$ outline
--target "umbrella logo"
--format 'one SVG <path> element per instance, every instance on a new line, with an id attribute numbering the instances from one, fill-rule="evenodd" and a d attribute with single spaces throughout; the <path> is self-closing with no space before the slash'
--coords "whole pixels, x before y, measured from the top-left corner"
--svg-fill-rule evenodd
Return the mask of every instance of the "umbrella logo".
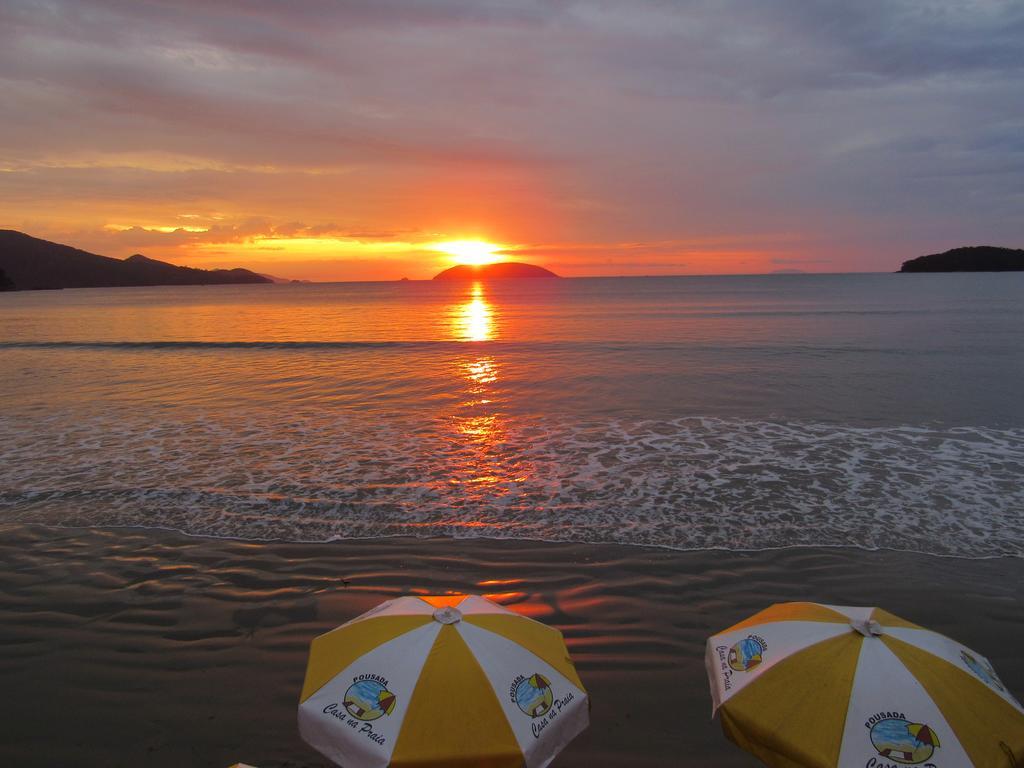
<path id="1" fill-rule="evenodd" d="M 766 650 L 766 643 L 759 637 L 751 635 L 732 646 L 728 651 L 727 662 L 732 669 L 739 672 L 746 672 L 760 664 L 763 659 L 763 654 Z"/>
<path id="2" fill-rule="evenodd" d="M 935 749 L 940 746 L 938 736 L 928 725 L 910 722 L 901 716 L 889 716 L 875 722 L 870 729 L 870 737 L 872 744 L 880 756 L 899 763 L 912 765 L 922 763 L 931 757 Z"/>
<path id="3" fill-rule="evenodd" d="M 371 678 L 358 679 L 347 689 L 343 701 L 344 707 L 351 716 L 364 721 L 373 721 L 384 715 L 390 715 L 394 709 L 396 701 L 395 695 L 388 691 L 385 683 L 379 680 Z"/>
<path id="4" fill-rule="evenodd" d="M 553 694 L 549 680 L 541 674 L 537 673 L 528 677 L 519 676 L 512 682 L 512 697 L 520 710 L 525 714 L 533 718 L 541 717 L 549 711 L 553 702 Z"/>
<path id="5" fill-rule="evenodd" d="M 975 675 L 988 684 L 996 688 L 1000 691 L 1006 691 L 991 665 L 985 660 L 979 660 L 965 651 L 961 650 L 960 655 L 963 662 Z"/>

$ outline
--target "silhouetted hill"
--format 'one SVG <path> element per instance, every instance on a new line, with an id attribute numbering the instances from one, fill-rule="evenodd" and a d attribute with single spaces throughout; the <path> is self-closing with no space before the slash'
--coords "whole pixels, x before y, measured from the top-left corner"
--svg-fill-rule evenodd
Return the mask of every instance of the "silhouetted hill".
<path id="1" fill-rule="evenodd" d="M 503 278 L 558 278 L 556 274 L 544 268 L 535 265 L 513 262 L 500 263 L 480 266 L 466 265 L 459 265 L 445 270 L 435 276 L 434 280 L 449 280 Z"/>
<path id="2" fill-rule="evenodd" d="M 4 271 L 0 268 L 0 291 L 4 291 L 15 290 L 15 286 L 13 282 L 9 279 Z"/>
<path id="3" fill-rule="evenodd" d="M 1024 250 L 989 246 L 959 247 L 942 253 L 921 256 L 903 263 L 900 272 L 963 272 L 986 271 L 1024 271 Z"/>
<path id="4" fill-rule="evenodd" d="M 313 282 L 313 281 L 306 279 L 296 279 L 284 278 L 265 273 L 256 273 L 265 278 L 270 282 L 277 284 L 307 284 Z"/>
<path id="5" fill-rule="evenodd" d="M 0 268 L 17 289 L 44 289 L 90 287 L 110 287 L 255 283 L 270 283 L 268 279 L 246 269 L 224 269 L 206 270 L 178 266 L 136 254 L 124 260 L 101 256 L 63 245 L 43 240 L 12 230 L 0 230 Z"/>

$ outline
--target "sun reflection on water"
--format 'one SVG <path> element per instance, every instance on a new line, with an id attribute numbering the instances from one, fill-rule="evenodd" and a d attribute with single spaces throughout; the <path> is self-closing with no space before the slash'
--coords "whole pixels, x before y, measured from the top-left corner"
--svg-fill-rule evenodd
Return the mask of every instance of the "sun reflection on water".
<path id="1" fill-rule="evenodd" d="M 454 335 L 456 339 L 466 341 L 486 341 L 494 339 L 494 328 L 492 308 L 484 293 L 483 286 L 480 282 L 475 282 L 471 289 L 470 300 L 459 307 L 455 319 Z"/>
<path id="2" fill-rule="evenodd" d="M 500 361 L 494 354 L 459 354 L 451 363 L 452 373 L 461 383 L 461 397 L 449 418 L 452 451 L 446 483 L 462 486 L 466 495 L 466 510 L 472 510 L 477 514 L 491 506 L 495 500 L 514 494 L 517 486 L 528 479 L 528 474 L 509 433 L 508 416 L 502 412 L 501 380 L 503 375 Z M 452 338 L 461 341 L 492 341 L 496 338 L 495 323 L 496 310 L 488 300 L 483 282 L 474 282 L 460 303 L 452 305 L 449 311 L 452 323 Z M 490 525 L 486 520 L 476 519 L 462 524 Z"/>
<path id="3" fill-rule="evenodd" d="M 466 378 L 475 383 L 481 385 L 489 384 L 497 381 L 498 376 L 496 363 L 492 357 L 484 357 L 468 363 L 464 365 L 465 374 Z"/>
<path id="4" fill-rule="evenodd" d="M 520 482 L 524 479 L 516 471 L 515 463 L 508 460 L 506 447 L 508 436 L 504 416 L 498 409 L 500 398 L 494 393 L 500 378 L 500 366 L 493 356 L 486 355 L 459 360 L 455 366 L 458 375 L 464 384 L 463 397 L 451 419 L 451 430 L 459 445 L 459 461 L 452 466 L 451 481 L 500 495 L 507 493 L 499 486 L 512 482 Z M 477 499 L 482 504 L 486 499 Z"/>

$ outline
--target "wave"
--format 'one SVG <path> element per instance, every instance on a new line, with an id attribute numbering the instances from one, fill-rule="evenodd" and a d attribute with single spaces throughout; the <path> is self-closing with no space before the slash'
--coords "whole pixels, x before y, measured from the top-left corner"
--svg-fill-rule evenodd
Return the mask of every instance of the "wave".
<path id="1" fill-rule="evenodd" d="M 84 341 L 62 340 L 58 341 L 12 341 L 0 342 L 0 349 L 86 349 L 115 350 L 156 349 L 181 350 L 204 349 L 218 350 L 231 349 L 263 349 L 274 350 L 295 349 L 337 349 L 439 347 L 458 347 L 470 342 L 448 341 L 191 341 Z"/>
<path id="2" fill-rule="evenodd" d="M 790 353 L 891 355 L 906 357 L 959 354 L 984 348 L 976 344 L 968 348 L 948 347 L 943 349 L 823 344 L 744 344 L 729 342 L 714 343 L 682 341 L 576 340 L 462 340 L 346 341 L 314 340 L 249 341 L 145 340 L 67 340 L 38 341 L 24 340 L 20 341 L 0 341 L 0 350 L 94 350 L 109 351 L 162 350 L 173 351 L 208 350 L 212 351 L 233 350 L 313 351 L 320 350 L 393 350 L 414 349 L 448 351 L 475 348 L 499 349 L 509 351 L 546 349 L 551 350 L 581 349 L 638 354 L 649 351 L 671 351 L 785 354 Z"/>
<path id="3" fill-rule="evenodd" d="M 28 423 L 14 417 L 0 418 L 0 519 L 55 525 L 164 527 L 192 534 L 245 539 L 307 541 L 396 536 L 486 537 L 744 551 L 805 546 L 849 546 L 965 557 L 1024 556 L 1024 429 L 853 426 L 711 418 L 585 421 L 508 415 L 376 420 L 341 413 L 295 415 L 265 411 L 240 419 L 228 414 L 200 419 L 131 421 L 111 416 L 76 422 L 58 415 Z"/>

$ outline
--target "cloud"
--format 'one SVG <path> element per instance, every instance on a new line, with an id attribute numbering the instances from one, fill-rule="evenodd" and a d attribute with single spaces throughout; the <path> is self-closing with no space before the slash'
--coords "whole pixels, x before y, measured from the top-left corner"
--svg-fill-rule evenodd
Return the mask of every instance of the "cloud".
<path id="1" fill-rule="evenodd" d="M 244 222 L 253 218 L 295 238 L 333 235 L 380 241 L 439 231 L 518 244 L 552 243 L 552 254 L 586 243 L 629 264 L 638 258 L 629 243 L 665 243 L 657 258 L 674 265 L 717 237 L 731 240 L 716 252 L 799 259 L 824 251 L 844 269 L 886 269 L 906 255 L 981 240 L 1024 241 L 1024 5 L 1014 0 L 775 0 L 560 0 L 293 0 L 179 0 L 10 0 L 0 3 L 0 172 L 4 224 L 49 222 L 52 230 L 100 232 L 107 223 L 135 228 L 140 242 L 188 211 Z M 188 233 L 172 235 L 182 245 L 198 240 Z"/>

